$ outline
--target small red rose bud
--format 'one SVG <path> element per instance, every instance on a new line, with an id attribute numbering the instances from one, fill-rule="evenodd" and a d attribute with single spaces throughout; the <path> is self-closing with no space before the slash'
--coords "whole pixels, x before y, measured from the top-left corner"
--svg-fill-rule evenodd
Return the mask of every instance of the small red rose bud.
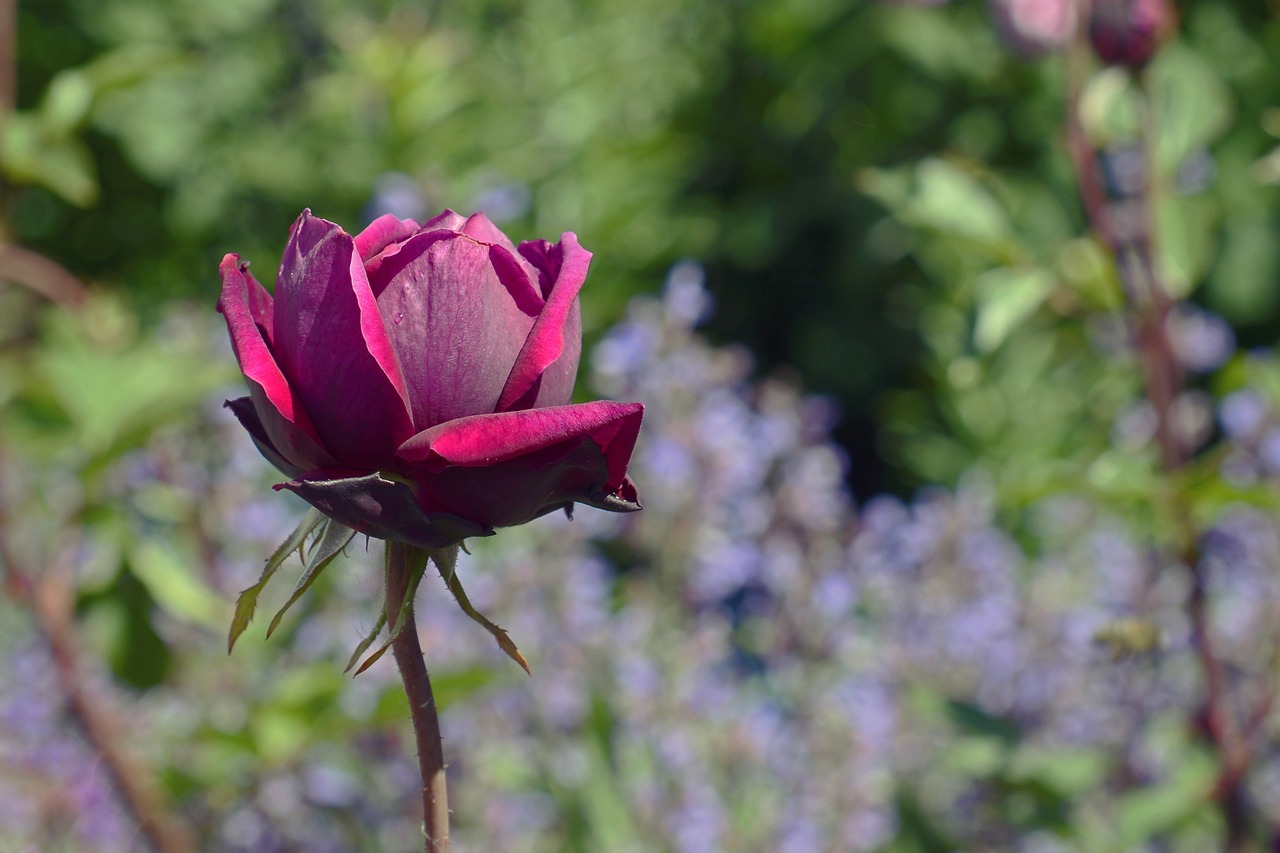
<path id="1" fill-rule="evenodd" d="M 1034 59 L 1063 48 L 1070 40 L 1076 28 L 1076 0 L 988 0 L 988 12 L 1002 43 L 1013 53 L 1023 59 Z"/>
<path id="2" fill-rule="evenodd" d="M 1105 64 L 1138 70 L 1147 64 L 1164 41 L 1171 36 L 1176 27 L 1177 12 L 1168 0 L 1093 0 L 1089 22 L 1089 35 L 1095 53 Z"/>

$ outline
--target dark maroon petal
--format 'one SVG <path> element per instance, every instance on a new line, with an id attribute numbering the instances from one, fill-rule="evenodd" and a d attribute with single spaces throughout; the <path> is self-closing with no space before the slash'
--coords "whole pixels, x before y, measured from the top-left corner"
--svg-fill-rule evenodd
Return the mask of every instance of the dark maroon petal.
<path id="1" fill-rule="evenodd" d="M 435 551 L 458 543 L 469 537 L 494 535 L 491 528 L 448 513 L 428 513 L 424 511 L 410 488 L 402 482 L 387 479 L 376 473 L 362 476 L 353 476 L 343 471 L 312 470 L 290 482 L 279 484 L 274 488 L 291 490 L 330 518 L 361 533 L 378 538 L 396 540 L 430 551 Z"/>
<path id="2" fill-rule="evenodd" d="M 588 438 L 594 443 L 606 464 L 606 477 L 600 485 L 613 493 L 622 487 L 643 414 L 643 404 L 599 401 L 590 403 L 474 416 L 445 423 L 417 434 L 403 444 L 398 453 L 400 458 L 430 471 L 442 471 L 451 467 L 484 467 L 519 459 L 527 466 L 547 467 L 557 463 L 556 451 L 568 452 Z"/>
<path id="3" fill-rule="evenodd" d="M 235 355 L 248 384 L 263 432 L 275 449 L 295 466 L 312 467 L 329 459 L 305 407 L 285 377 L 264 337 L 265 331 L 258 321 L 272 316 L 271 298 L 247 272 L 247 265 L 241 263 L 238 255 L 227 254 L 221 264 L 222 290 L 217 307 L 227 322 Z"/>
<path id="4" fill-rule="evenodd" d="M 343 465 L 364 469 L 377 468 L 389 461 L 395 449 L 412 431 L 405 386 L 391 342 L 352 238 L 333 223 L 314 217 L 306 210 L 293 227 L 277 280 L 275 311 L 275 342 L 280 366 L 313 419 L 323 443 Z"/>
<path id="5" fill-rule="evenodd" d="M 559 244 L 553 244 L 545 240 L 523 241 L 518 248 L 518 253 L 536 271 L 541 292 L 544 298 L 548 296 L 559 273 L 561 256 Z"/>
<path id="6" fill-rule="evenodd" d="M 373 283 L 381 313 L 390 320 L 390 336 L 404 371 L 413 420 L 418 431 L 461 417 L 494 411 L 505 380 L 535 319 L 520 308 L 528 304 L 531 286 L 526 275 L 515 276 L 510 268 L 496 269 L 490 253 L 501 250 L 454 231 L 422 232 L 402 244 L 400 251 L 382 264 Z"/>
<path id="7" fill-rule="evenodd" d="M 290 477 L 299 477 L 306 469 L 291 462 L 275 445 L 270 438 L 257 413 L 251 398 L 247 396 L 224 402 L 224 406 L 230 409 L 248 433 L 259 451 L 273 466 Z"/>
<path id="8" fill-rule="evenodd" d="M 574 234 L 566 232 L 558 246 L 541 252 L 542 272 L 549 277 L 554 274 L 544 307 L 525 340 L 500 396 L 496 411 L 505 411 L 538 402 L 543 405 L 561 405 L 570 401 L 580 353 L 581 335 L 578 296 L 586 277 L 592 255 L 580 246 Z M 543 378 L 552 364 L 557 367 Z"/>
<path id="9" fill-rule="evenodd" d="M 406 473 L 415 483 L 421 503 L 429 510 L 450 512 L 493 527 L 518 525 L 554 510 L 581 503 L 620 513 L 640 509 L 634 486 L 625 473 L 643 411 L 639 404 L 596 403 L 576 406 L 498 414 L 470 419 L 453 429 L 437 428 L 435 446 L 445 454 L 423 449 L 432 442 L 425 438 L 417 448 L 402 449 L 402 456 L 419 458 L 418 467 L 410 466 Z M 537 415 L 577 410 L 571 420 L 560 416 L 561 428 L 531 429 Z M 524 441 L 501 443 L 503 434 L 523 435 Z M 575 422 L 576 429 L 563 426 Z"/>
<path id="10" fill-rule="evenodd" d="M 306 470 L 311 468 L 332 466 L 337 464 L 332 455 L 309 433 L 286 420 L 270 402 L 261 386 L 248 379 L 249 396 L 259 420 L 273 445 L 293 466 Z"/>

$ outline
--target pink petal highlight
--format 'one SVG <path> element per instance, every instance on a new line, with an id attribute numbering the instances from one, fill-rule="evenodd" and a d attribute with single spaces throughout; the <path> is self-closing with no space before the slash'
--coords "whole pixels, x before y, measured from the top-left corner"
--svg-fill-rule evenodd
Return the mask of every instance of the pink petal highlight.
<path id="1" fill-rule="evenodd" d="M 618 457 L 617 464 L 610 462 L 609 486 L 616 489 L 620 486 L 638 432 L 643 411 L 642 403 L 599 402 L 466 417 L 444 423 L 419 433 L 402 444 L 397 455 L 407 462 L 424 464 L 429 468 L 442 469 L 449 466 L 482 467 L 504 462 L 551 448 L 564 442 L 592 439 L 608 454 Z"/>
<path id="2" fill-rule="evenodd" d="M 361 259 L 366 262 L 392 244 L 404 241 L 418 231 L 419 225 L 411 219 L 401 220 L 390 214 L 385 214 L 372 222 L 354 238 L 355 248 Z"/>

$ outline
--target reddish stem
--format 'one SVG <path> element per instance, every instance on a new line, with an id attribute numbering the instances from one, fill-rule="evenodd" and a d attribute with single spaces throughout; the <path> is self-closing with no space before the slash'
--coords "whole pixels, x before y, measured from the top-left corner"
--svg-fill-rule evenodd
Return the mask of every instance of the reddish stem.
<path id="1" fill-rule="evenodd" d="M 1087 71 L 1087 47 L 1080 33 L 1070 60 L 1067 106 L 1067 146 L 1075 168 L 1080 196 L 1091 228 L 1113 252 L 1124 291 L 1145 382 L 1145 393 L 1156 415 L 1156 440 L 1163 472 L 1172 476 L 1187 463 L 1191 450 L 1177 433 L 1173 409 L 1185 381 L 1169 336 L 1169 315 L 1175 303 L 1159 278 L 1154 260 L 1152 210 L 1153 118 L 1149 109 L 1144 110 L 1140 142 L 1148 168 L 1147 182 L 1140 197 L 1117 200 L 1110 199 L 1095 158 L 1096 153 L 1083 126 L 1080 114 L 1080 98 Z M 1192 640 L 1205 680 L 1204 718 L 1209 739 L 1220 756 L 1221 768 L 1212 795 L 1224 819 L 1226 853 L 1241 853 L 1248 848 L 1248 811 L 1243 782 L 1253 759 L 1253 747 L 1230 700 L 1230 688 L 1223 662 L 1214 649 L 1208 612 L 1205 567 L 1200 556 L 1196 524 L 1183 496 L 1173 494 L 1170 510 L 1181 537 L 1177 556 L 1192 574 L 1192 589 L 1187 604 Z M 1148 104 L 1149 85 L 1144 75 L 1139 81 Z M 1270 707 L 1270 697 L 1262 705 Z"/>
<path id="2" fill-rule="evenodd" d="M 418 637 L 413 611 L 413 601 L 409 601 L 405 620 L 400 632 L 393 641 L 392 650 L 399 669 L 408 701 L 415 734 L 422 788 L 425 837 L 424 853 L 446 853 L 450 850 L 448 806 L 444 757 L 436 704 Z M 387 545 L 387 586 L 386 605 L 388 626 L 395 626 L 405 602 L 405 598 L 411 588 L 412 546 L 389 541 Z"/>

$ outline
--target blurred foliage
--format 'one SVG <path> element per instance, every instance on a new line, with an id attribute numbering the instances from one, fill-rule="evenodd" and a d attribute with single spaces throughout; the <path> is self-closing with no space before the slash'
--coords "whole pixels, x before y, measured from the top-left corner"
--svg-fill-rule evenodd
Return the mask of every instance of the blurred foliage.
<path id="1" fill-rule="evenodd" d="M 1172 335 L 1188 384 L 1175 409 L 1195 458 L 1174 476 L 1161 471 L 1141 366 L 1120 316 L 1126 296 L 1109 249 L 1088 230 L 1063 136 L 1070 68 L 1063 55 L 1027 63 L 1004 49 L 983 1 L 930 4 L 784 0 L 707 4 L 566 0 L 407 3 L 390 0 L 42 0 L 18 4 L 17 107 L 0 125 L 0 238 L 50 257 L 94 287 L 78 307 L 44 305 L 0 259 L 0 561 L 73 581 L 75 615 L 95 689 L 129 721 L 130 743 L 207 850 L 408 850 L 418 837 L 404 700 L 386 663 L 350 681 L 340 669 L 377 612 L 378 554 L 357 539 L 265 641 L 252 625 L 229 659 L 222 653 L 235 598 L 302 514 L 224 410 L 241 383 L 213 308 L 217 260 L 235 250 L 269 282 L 289 225 L 304 206 L 354 229 L 380 211 L 423 217 L 441 208 L 484 209 L 517 240 L 575 231 L 596 256 L 583 303 L 597 391 L 650 406 L 635 472 L 648 508 L 625 522 L 583 512 L 572 527 L 551 519 L 480 544 L 460 566 L 474 597 L 531 655 L 529 682 L 434 587 L 423 594 L 423 632 L 450 749 L 459 849 L 561 850 L 1198 851 L 1219 848 L 1224 819 L 1211 803 L 1222 759 L 1210 746 L 1186 604 L 1194 572 L 1203 575 L 1233 704 L 1262 710 L 1247 787 L 1253 842 L 1280 826 L 1280 722 L 1271 708 L 1280 610 L 1280 363 L 1272 348 L 1280 323 L 1280 16 L 1275 2 L 1182 3 L 1179 33 L 1149 67 L 1158 264 L 1178 304 Z M 87 744 L 73 734 L 36 622 L 0 607 L 0 848 L 135 850 L 138 835 Z M 1137 78 L 1092 65 L 1082 79 L 1081 122 L 1107 167 L 1121 165 L 1143 119 Z M 1203 536 L 1203 565 L 1185 566 L 1153 544 L 1186 538 L 1189 517 Z M 264 613 L 284 605 L 288 584 L 262 594 Z"/>

